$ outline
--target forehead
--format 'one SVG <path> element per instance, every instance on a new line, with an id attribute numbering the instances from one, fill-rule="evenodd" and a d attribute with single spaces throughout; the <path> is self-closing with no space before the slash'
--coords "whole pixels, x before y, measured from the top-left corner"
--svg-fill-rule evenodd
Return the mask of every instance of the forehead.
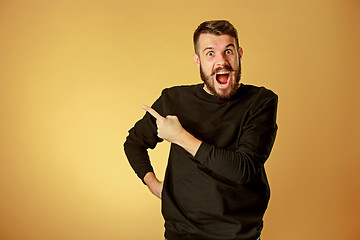
<path id="1" fill-rule="evenodd" d="M 220 49 L 221 49 L 225 48 L 231 44 L 232 44 L 235 46 L 236 46 L 236 42 L 235 38 L 227 34 L 219 35 L 212 34 L 208 33 L 204 33 L 199 36 L 198 45 L 200 51 L 202 51 L 207 48 Z"/>

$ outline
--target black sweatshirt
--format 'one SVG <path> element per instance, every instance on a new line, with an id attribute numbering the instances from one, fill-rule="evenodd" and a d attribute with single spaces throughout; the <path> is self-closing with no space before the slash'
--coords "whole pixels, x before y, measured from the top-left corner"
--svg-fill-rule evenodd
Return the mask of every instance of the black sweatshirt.
<path id="1" fill-rule="evenodd" d="M 277 128 L 276 120 L 277 102 L 277 95 L 263 87 L 258 87 L 242 84 L 236 94 L 229 100 L 221 100 L 205 92 L 202 84 L 189 86 L 182 86 L 165 89 L 158 100 L 152 106 L 161 116 L 176 115 L 184 129 L 203 142 L 194 157 L 178 145 L 172 143 L 162 193 L 162 211 L 165 221 L 165 237 L 169 240 L 216 240 L 228 240 L 232 239 L 245 240 L 255 239 L 260 235 L 263 224 L 262 219 L 270 197 L 270 191 L 264 167 L 265 162 L 269 156 L 275 139 Z M 148 147 L 152 150 L 161 139 L 157 137 L 156 119 L 146 112 L 144 117 L 131 129 L 124 145 L 125 152 L 132 167 L 142 181 L 147 172 L 153 171 L 147 151 Z"/>

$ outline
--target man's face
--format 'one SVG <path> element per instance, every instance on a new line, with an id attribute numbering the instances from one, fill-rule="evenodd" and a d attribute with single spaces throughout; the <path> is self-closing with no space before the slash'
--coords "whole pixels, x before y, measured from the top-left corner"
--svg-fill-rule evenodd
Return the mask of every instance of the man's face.
<path id="1" fill-rule="evenodd" d="M 201 77 L 204 82 L 204 90 L 210 94 L 222 99 L 228 99 L 234 95 L 240 85 L 239 83 L 241 74 L 241 65 L 240 61 L 242 56 L 242 48 L 237 49 L 235 39 L 229 35 L 216 35 L 207 33 L 200 35 L 197 46 L 198 54 L 194 54 L 194 60 L 200 70 Z"/>

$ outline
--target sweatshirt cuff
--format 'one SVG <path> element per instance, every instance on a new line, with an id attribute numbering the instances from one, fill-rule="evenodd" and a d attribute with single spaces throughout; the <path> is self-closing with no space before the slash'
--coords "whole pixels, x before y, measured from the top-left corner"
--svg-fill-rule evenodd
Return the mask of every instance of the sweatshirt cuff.
<path id="1" fill-rule="evenodd" d="M 201 164 L 205 164 L 208 160 L 208 155 L 209 157 L 211 150 L 212 152 L 212 145 L 202 142 L 199 148 L 194 157 L 195 159 L 196 160 L 200 162 Z"/>

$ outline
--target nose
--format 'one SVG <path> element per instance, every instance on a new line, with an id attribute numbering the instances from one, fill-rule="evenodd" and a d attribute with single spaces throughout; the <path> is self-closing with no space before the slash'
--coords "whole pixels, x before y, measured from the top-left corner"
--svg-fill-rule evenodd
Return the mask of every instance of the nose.
<path id="1" fill-rule="evenodd" d="M 218 54 L 217 57 L 216 62 L 216 66 L 224 66 L 227 61 L 226 58 L 225 54 Z"/>

